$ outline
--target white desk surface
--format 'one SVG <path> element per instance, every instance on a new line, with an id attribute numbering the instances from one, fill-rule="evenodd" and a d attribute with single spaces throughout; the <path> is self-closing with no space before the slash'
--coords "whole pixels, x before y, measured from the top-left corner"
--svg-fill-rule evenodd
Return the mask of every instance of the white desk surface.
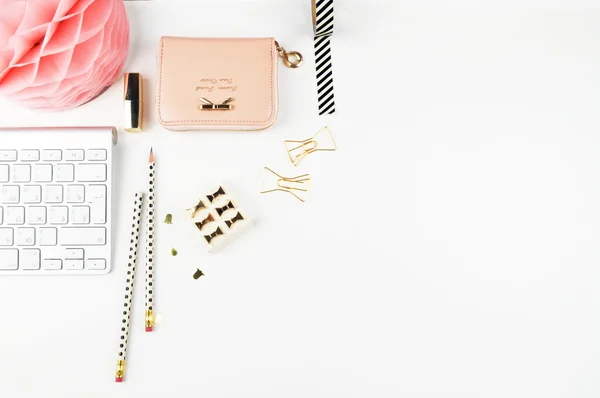
<path id="1" fill-rule="evenodd" d="M 105 277 L 0 277 L 0 397 L 34 397 L 287 397 L 598 397 L 600 392 L 600 10 L 596 0 L 476 0 L 337 1 L 337 27 L 333 44 L 338 114 L 332 117 L 317 117 L 309 1 L 222 1 L 162 1 L 127 3 L 131 24 L 131 49 L 126 69 L 146 76 L 146 131 L 140 135 L 122 133 L 117 147 L 114 234 L 115 270 Z M 203 36 L 275 36 L 286 47 L 305 53 L 307 63 L 299 70 L 280 69 L 280 118 L 272 129 L 258 133 L 173 133 L 158 127 L 153 109 L 156 48 L 160 35 Z M 145 164 L 150 146 L 155 147 L 158 163 L 158 218 L 173 212 L 176 224 L 158 226 L 156 307 L 165 320 L 151 335 L 143 331 L 143 280 L 138 279 L 126 382 L 116 385 L 114 378 L 130 203 L 134 190 L 145 189 Z M 224 180 L 238 193 L 238 201 L 258 220 L 253 230 L 219 254 L 207 255 L 184 219 L 184 211 L 196 195 Z M 0 100 L 0 125 L 115 125 L 122 128 L 122 80 L 98 99 L 76 110 L 59 113 L 35 113 Z M 309 200 L 305 205 L 284 194 L 258 195 L 260 172 L 266 164 L 285 174 L 310 172 L 314 180 Z M 331 127 L 340 149 L 334 154 L 314 154 L 295 170 L 285 157 L 283 139 L 308 137 L 326 123 Z M 207 275 L 196 281 L 191 276 L 198 266 Z M 172 245 L 180 251 L 174 259 L 168 252 Z"/>

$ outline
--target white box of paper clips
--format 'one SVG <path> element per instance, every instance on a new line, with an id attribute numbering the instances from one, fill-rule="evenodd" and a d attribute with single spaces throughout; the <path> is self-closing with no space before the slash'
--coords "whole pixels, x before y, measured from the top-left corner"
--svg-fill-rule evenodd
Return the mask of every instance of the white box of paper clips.
<path id="1" fill-rule="evenodd" d="M 240 236 L 241 232 L 247 229 L 252 225 L 252 221 L 230 194 L 229 190 L 220 185 L 215 189 L 199 197 L 192 206 L 187 211 L 196 229 L 199 233 L 200 240 L 204 242 L 210 252 L 213 252 L 226 246 Z"/>

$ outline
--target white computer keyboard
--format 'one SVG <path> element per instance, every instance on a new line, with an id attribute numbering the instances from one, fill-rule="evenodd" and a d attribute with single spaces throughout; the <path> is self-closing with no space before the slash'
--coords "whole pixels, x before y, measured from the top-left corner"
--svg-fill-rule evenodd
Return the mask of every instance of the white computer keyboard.
<path id="1" fill-rule="evenodd" d="M 44 128 L 0 129 L 0 275 L 81 274 L 101 274 L 109 272 L 111 267 L 111 204 L 112 146 L 116 143 L 117 135 L 114 127 L 83 127 L 79 128 Z"/>

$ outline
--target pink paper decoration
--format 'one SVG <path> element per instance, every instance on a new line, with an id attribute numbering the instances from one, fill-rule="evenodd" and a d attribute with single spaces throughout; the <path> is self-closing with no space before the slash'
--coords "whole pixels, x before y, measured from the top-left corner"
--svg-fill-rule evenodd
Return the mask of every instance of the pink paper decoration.
<path id="1" fill-rule="evenodd" d="M 76 107 L 90 101 L 101 93 L 117 79 L 124 64 L 129 47 L 129 25 L 124 5 L 122 0 L 0 0 L 0 93 L 27 107 L 50 110 L 59 110 Z"/>

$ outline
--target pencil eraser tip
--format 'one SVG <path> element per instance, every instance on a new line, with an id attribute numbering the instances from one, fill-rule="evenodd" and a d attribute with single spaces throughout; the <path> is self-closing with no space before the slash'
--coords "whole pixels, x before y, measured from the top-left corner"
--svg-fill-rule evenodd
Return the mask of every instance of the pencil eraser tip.
<path id="1" fill-rule="evenodd" d="M 119 383 L 123 381 L 123 378 L 121 377 L 117 377 L 116 376 L 115 381 Z"/>
<path id="2" fill-rule="evenodd" d="M 146 327 L 146 332 L 151 332 L 153 329 L 153 327 Z"/>

